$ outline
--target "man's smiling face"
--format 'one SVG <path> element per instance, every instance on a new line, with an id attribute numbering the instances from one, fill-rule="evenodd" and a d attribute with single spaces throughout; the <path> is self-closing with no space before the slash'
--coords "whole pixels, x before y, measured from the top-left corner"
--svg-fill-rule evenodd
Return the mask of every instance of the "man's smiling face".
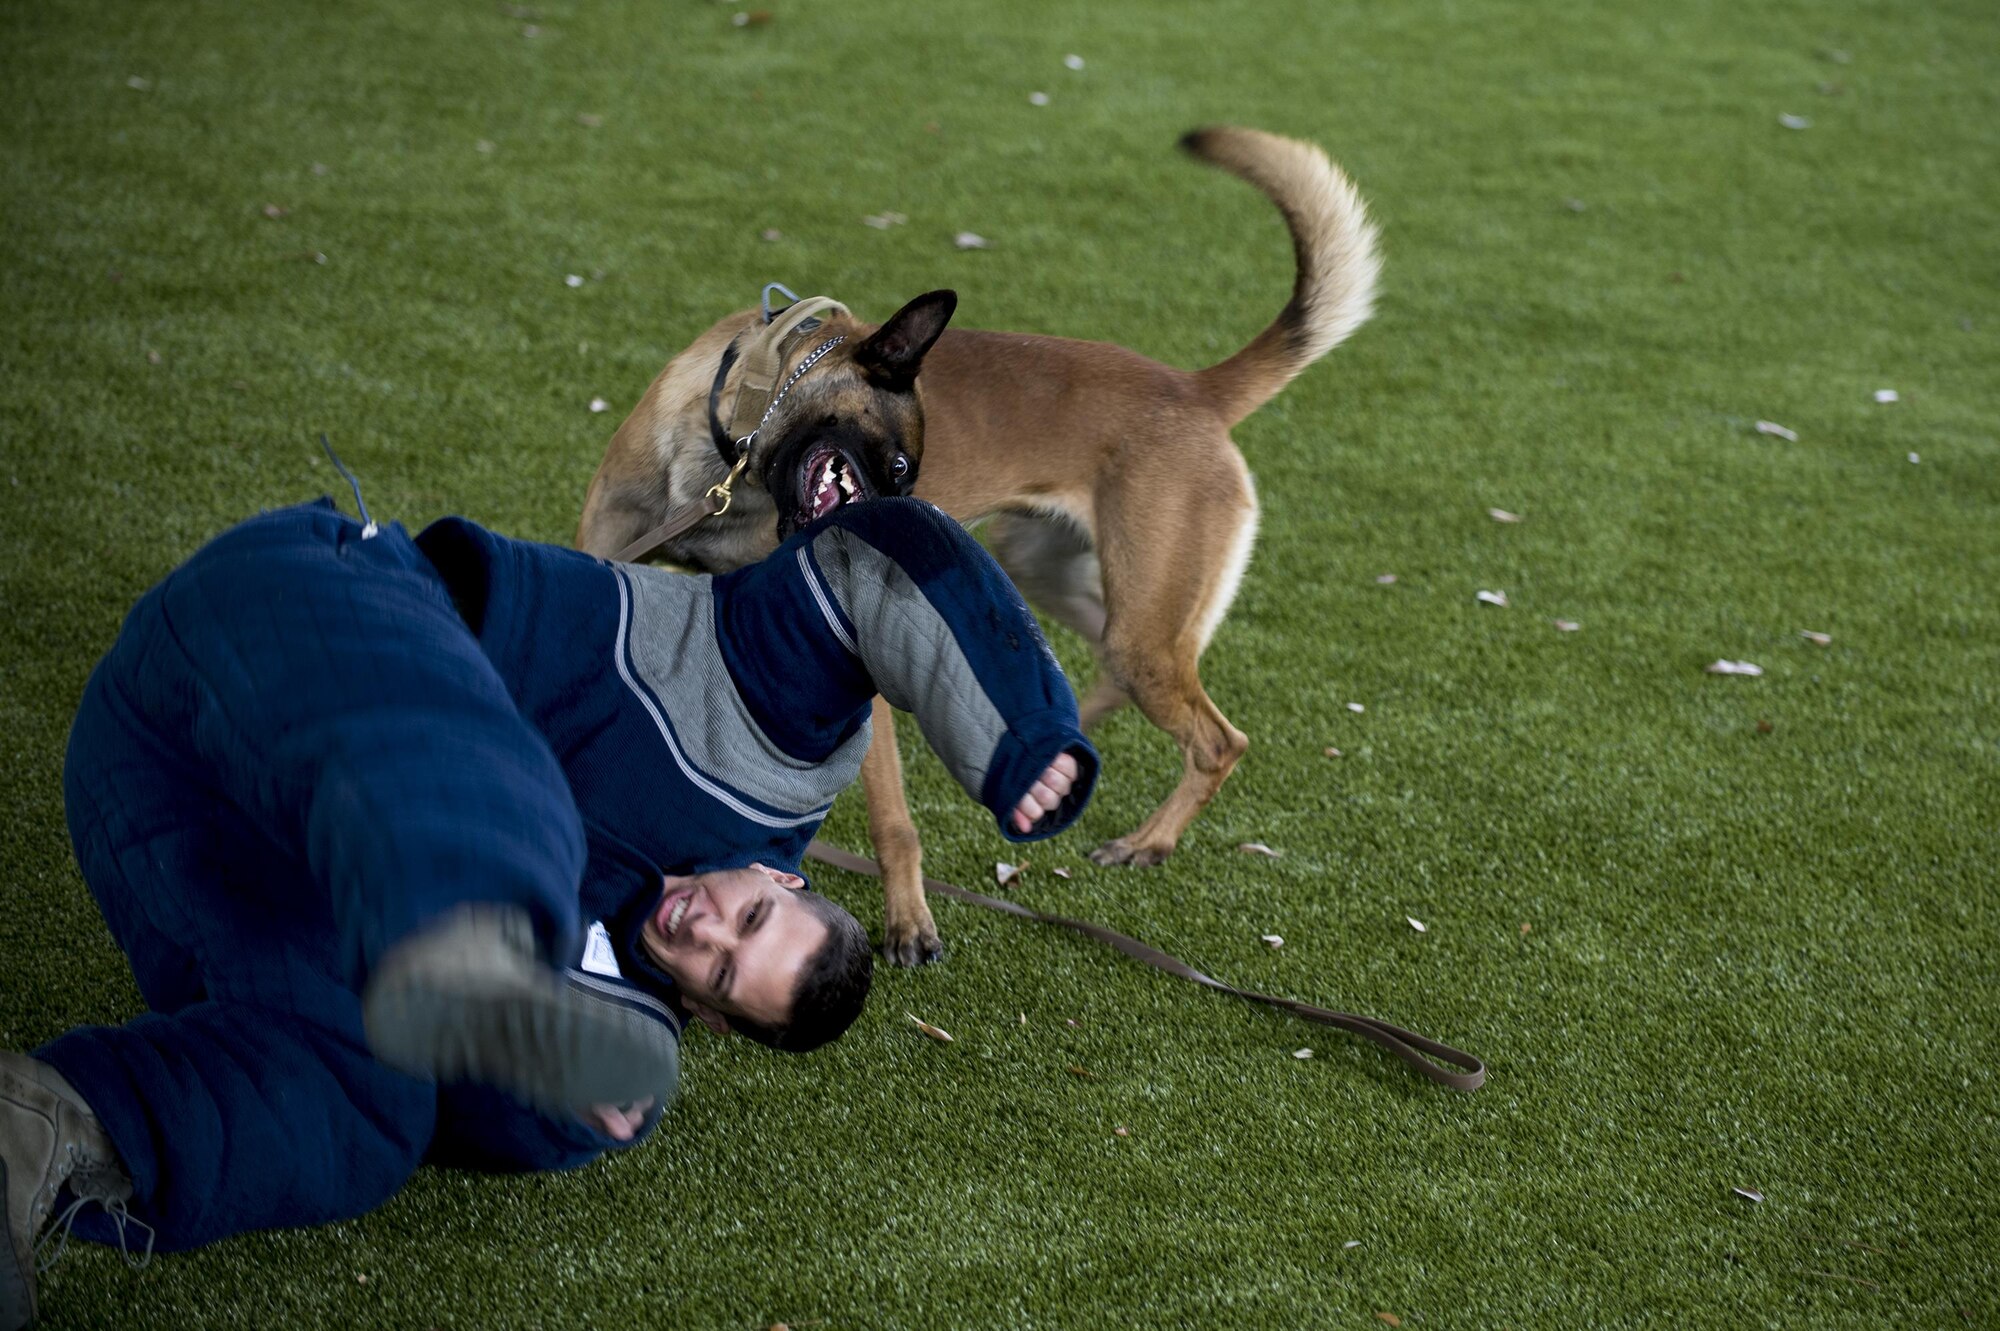
<path id="1" fill-rule="evenodd" d="M 745 868 L 721 870 L 686 877 L 668 876 L 655 911 L 642 927 L 641 940 L 652 960 L 676 982 L 690 1012 L 718 1031 L 727 1030 L 732 1017 L 772 1028 L 788 1022 L 805 967 L 830 936 L 827 924 L 803 904 L 796 891 L 804 886 L 802 878 L 754 864 Z"/>

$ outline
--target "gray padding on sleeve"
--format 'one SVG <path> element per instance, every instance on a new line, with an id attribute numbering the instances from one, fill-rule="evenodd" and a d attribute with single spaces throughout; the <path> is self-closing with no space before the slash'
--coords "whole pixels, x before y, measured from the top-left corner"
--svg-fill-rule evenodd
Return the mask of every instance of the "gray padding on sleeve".
<path id="1" fill-rule="evenodd" d="M 870 727 L 865 723 L 823 762 L 813 763 L 790 756 L 771 741 L 756 723 L 723 662 L 717 643 L 711 578 L 639 566 L 620 566 L 631 589 L 632 603 L 627 635 L 633 668 L 665 709 L 684 756 L 700 773 L 791 815 L 795 823 L 822 810 L 857 776 L 870 740 Z"/>
<path id="2" fill-rule="evenodd" d="M 854 627 L 860 655 L 879 692 L 894 707 L 914 714 L 926 739 L 954 777 L 975 801 L 981 801 L 986 774 L 1007 728 L 1004 718 L 980 685 L 950 626 L 896 561 L 846 530 L 835 526 L 816 538 L 811 549 L 831 592 Z"/>

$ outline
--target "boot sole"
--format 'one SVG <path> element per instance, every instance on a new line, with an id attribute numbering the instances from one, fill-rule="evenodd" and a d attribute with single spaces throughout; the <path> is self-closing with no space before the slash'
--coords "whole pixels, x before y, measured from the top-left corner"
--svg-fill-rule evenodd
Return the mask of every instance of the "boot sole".
<path id="1" fill-rule="evenodd" d="M 18 1331 L 29 1326 L 34 1319 L 35 1307 L 31 1273 L 20 1269 L 10 1220 L 0 1212 L 0 1331 Z M 8 1173 L 4 1160 L 0 1160 L 0 1202 L 4 1202 L 8 1184 Z"/>
<path id="2" fill-rule="evenodd" d="M 499 1086 L 545 1112 L 560 1116 L 596 1104 L 626 1104 L 652 1097 L 669 1100 L 678 1087 L 678 1031 L 667 1019 L 551 977 L 429 979 L 413 976 L 370 992 L 364 1006 L 364 1022 L 371 1049 L 381 1061 L 403 1072 L 444 1082 L 473 1081 Z"/>

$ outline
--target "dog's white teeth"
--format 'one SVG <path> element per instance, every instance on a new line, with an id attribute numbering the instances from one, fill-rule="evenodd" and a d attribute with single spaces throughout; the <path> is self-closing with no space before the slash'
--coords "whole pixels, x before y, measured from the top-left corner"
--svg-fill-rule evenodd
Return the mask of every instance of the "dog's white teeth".
<path id="1" fill-rule="evenodd" d="M 839 481 L 840 489 L 850 498 L 854 496 L 857 490 L 851 475 L 844 467 L 840 472 Z"/>

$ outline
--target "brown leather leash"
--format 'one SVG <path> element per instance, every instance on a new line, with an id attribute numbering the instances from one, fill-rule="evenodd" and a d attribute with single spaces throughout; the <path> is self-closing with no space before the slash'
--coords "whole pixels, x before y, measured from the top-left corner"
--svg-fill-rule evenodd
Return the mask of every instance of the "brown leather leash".
<path id="1" fill-rule="evenodd" d="M 747 451 L 724 480 L 709 488 L 700 501 L 685 506 L 670 515 L 667 521 L 653 528 L 612 556 L 613 562 L 628 563 L 638 561 L 709 517 L 720 515 L 729 509 L 732 498 L 732 488 L 742 471 L 748 456 Z"/>
<path id="2" fill-rule="evenodd" d="M 1482 1086 L 1486 1076 L 1485 1064 L 1476 1056 L 1373 1018 L 1330 1010 L 1296 1000 L 1240 989 L 1206 975 L 1169 954 L 1097 924 L 1041 912 L 1009 900 L 984 895 L 926 876 L 922 881 L 927 891 L 988 909 L 1066 928 L 1107 944 L 1126 955 L 1178 977 L 1244 999 L 1282 1009 L 1308 1021 L 1341 1029 L 1375 1042 L 1433 1082 L 1451 1089 L 1470 1092 Z M 807 848 L 809 857 L 848 871 L 879 877 L 882 871 L 876 862 L 815 839 Z M 1455 1072 L 1439 1063 L 1464 1070 Z"/>

